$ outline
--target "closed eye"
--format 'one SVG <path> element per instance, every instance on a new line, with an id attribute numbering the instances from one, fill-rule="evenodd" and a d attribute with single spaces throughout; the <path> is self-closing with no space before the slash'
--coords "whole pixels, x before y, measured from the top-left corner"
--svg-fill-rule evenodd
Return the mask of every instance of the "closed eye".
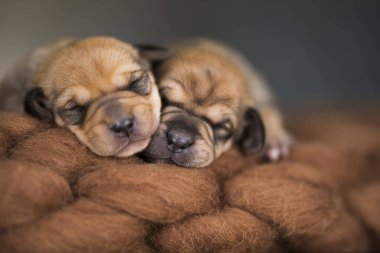
<path id="1" fill-rule="evenodd" d="M 215 139 L 218 140 L 225 140 L 231 137 L 233 133 L 233 126 L 231 120 L 228 119 L 219 123 L 213 124 L 212 127 L 214 134 Z"/>
<path id="2" fill-rule="evenodd" d="M 66 108 L 58 110 L 58 113 L 67 125 L 74 125 L 81 124 L 83 121 L 85 117 L 87 109 L 87 106 L 83 105 L 80 105 L 73 102 L 70 102 L 68 106 L 66 106 Z"/>
<path id="3" fill-rule="evenodd" d="M 143 96 L 149 95 L 151 90 L 151 81 L 150 83 L 149 75 L 145 72 L 139 77 L 132 77 L 132 78 L 127 86 L 122 88 L 121 90 L 124 90 L 131 91 Z"/>

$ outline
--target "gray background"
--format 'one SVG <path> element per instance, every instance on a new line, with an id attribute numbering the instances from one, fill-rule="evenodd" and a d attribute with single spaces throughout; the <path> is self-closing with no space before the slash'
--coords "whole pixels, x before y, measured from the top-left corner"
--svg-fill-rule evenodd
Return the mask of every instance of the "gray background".
<path id="1" fill-rule="evenodd" d="M 175 0 L 155 1 L 138 0 L 122 1 L 37 0 L 0 0 L 0 74 L 4 72 L 16 59 L 35 47 L 65 36 L 82 37 L 96 35 L 109 35 L 133 42 L 142 42 L 159 43 L 171 38 L 195 36 L 209 37 L 227 42 L 243 52 L 257 68 L 264 73 L 276 94 L 279 103 L 284 106 L 293 107 L 343 102 L 348 103 L 360 103 L 374 101 L 380 97 L 380 0 L 373 0 L 307 0 L 225 1 L 198 0 L 186 1 Z"/>

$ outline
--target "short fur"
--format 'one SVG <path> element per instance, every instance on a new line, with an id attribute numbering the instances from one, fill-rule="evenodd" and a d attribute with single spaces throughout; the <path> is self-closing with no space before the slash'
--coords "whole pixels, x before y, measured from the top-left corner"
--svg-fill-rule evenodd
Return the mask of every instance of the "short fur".
<path id="1" fill-rule="evenodd" d="M 283 126 L 281 116 L 274 104 L 267 86 L 260 76 L 240 54 L 218 43 L 206 40 L 192 40 L 169 44 L 169 49 L 173 51 L 173 56 L 158 65 L 156 70 L 159 87 L 164 106 L 162 111 L 161 122 L 158 130 L 144 154 L 149 159 L 155 161 L 168 161 L 184 167 L 202 167 L 208 165 L 230 147 L 235 140 L 244 153 L 254 153 L 260 151 L 266 146 L 266 155 L 272 160 L 278 159 L 281 155 L 285 155 L 291 142 L 291 138 Z M 181 138 L 183 145 L 177 145 L 178 141 L 171 141 L 174 137 Z M 172 139 L 173 131 L 175 135 Z"/>
<path id="2" fill-rule="evenodd" d="M 152 134 L 156 131 L 159 121 L 161 104 L 154 77 L 150 71 L 146 60 L 136 48 L 129 44 L 110 37 L 95 37 L 85 39 L 60 42 L 44 50 L 37 49 L 45 53 L 36 60 L 36 53 L 32 54 L 29 60 L 25 61 L 25 66 L 16 72 L 15 76 L 19 76 L 28 70 L 28 74 L 25 78 L 28 82 L 25 91 L 19 93 L 20 98 L 25 93 L 24 109 L 27 113 L 44 121 L 68 128 L 88 147 L 98 155 L 124 157 L 132 155 L 144 149 L 148 144 Z M 18 84 L 6 78 L 2 85 L 9 87 L 13 84 Z"/>

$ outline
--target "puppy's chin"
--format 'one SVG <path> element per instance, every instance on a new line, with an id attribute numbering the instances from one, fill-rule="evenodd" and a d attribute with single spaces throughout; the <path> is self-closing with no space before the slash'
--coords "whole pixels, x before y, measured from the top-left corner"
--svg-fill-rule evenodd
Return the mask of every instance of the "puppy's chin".
<path id="1" fill-rule="evenodd" d="M 136 141 L 132 141 L 127 144 L 114 154 L 111 156 L 120 157 L 127 157 L 135 154 L 142 151 L 143 150 L 147 147 L 150 141 L 150 138 L 145 138 L 147 139 L 144 139 Z"/>
<path id="2" fill-rule="evenodd" d="M 213 157 L 213 153 L 206 149 L 198 148 L 195 146 L 192 148 L 184 151 L 180 153 L 173 153 L 171 157 L 171 160 L 176 164 L 183 167 L 192 168 L 197 168 L 204 167 L 212 163 L 214 159 Z"/>
<path id="3" fill-rule="evenodd" d="M 193 146 L 178 153 L 174 153 L 168 149 L 168 144 L 165 132 L 161 129 L 156 132 L 151 141 L 148 147 L 143 151 L 142 155 L 145 160 L 149 162 L 175 164 L 184 167 L 190 168 L 195 167 L 195 168 L 204 167 L 208 165 L 215 159 L 214 150 L 210 147 L 204 144 L 203 140 L 198 140 Z"/>
<path id="4" fill-rule="evenodd" d="M 126 157 L 130 156 L 142 151 L 147 147 L 149 143 L 151 138 L 150 134 L 141 135 L 139 134 L 135 134 L 129 137 L 119 137 L 109 132 L 108 128 L 101 125 L 98 125 L 90 131 L 85 133 L 77 127 L 69 127 L 72 132 L 77 136 L 79 140 L 83 143 L 93 152 L 98 155 L 103 156 Z"/>

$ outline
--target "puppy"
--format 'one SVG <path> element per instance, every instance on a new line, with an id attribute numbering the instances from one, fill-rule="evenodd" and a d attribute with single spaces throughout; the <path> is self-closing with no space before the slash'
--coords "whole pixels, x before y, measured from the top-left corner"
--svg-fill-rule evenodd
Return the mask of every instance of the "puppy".
<path id="1" fill-rule="evenodd" d="M 166 162 L 173 162 L 178 165 L 186 167 L 203 167 L 209 164 L 236 142 L 244 153 L 254 153 L 265 149 L 265 155 L 271 160 L 276 160 L 287 153 L 292 139 L 284 128 L 280 114 L 273 102 L 271 94 L 267 86 L 261 77 L 240 54 L 218 43 L 206 40 L 181 41 L 168 46 L 173 55 L 157 66 L 156 73 L 160 92 L 163 102 L 160 125 L 150 144 L 143 154 L 148 160 Z"/>
<path id="2" fill-rule="evenodd" d="M 68 128 L 89 148 L 98 155 L 124 157 L 132 155 L 143 150 L 148 144 L 159 123 L 161 103 L 155 80 L 149 68 L 149 56 L 155 57 L 159 56 L 153 49 L 140 51 L 130 44 L 108 37 L 94 37 L 78 40 L 66 40 L 38 49 L 11 73 L 6 75 L 1 88 L 11 90 L 14 85 L 19 97 L 24 97 L 24 110 L 29 114 L 41 120 L 53 123 L 59 126 Z M 22 106 L 17 104 L 18 100 L 13 99 L 17 106 L 10 107 L 14 110 L 18 110 Z M 7 109 L 9 102 L 2 106 Z"/>

